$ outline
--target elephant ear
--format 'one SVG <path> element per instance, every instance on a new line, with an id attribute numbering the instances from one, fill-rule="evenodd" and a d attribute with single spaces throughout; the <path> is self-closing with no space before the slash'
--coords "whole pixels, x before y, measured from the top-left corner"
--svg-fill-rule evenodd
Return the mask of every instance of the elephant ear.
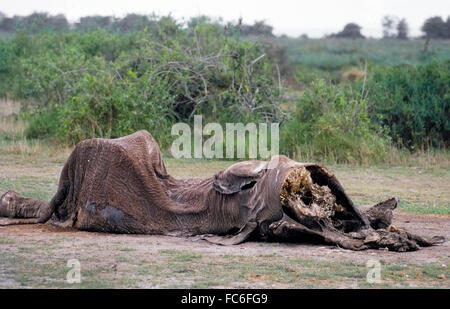
<path id="1" fill-rule="evenodd" d="M 245 224 L 237 233 L 233 235 L 217 236 L 216 235 L 212 236 L 207 236 L 203 239 L 211 243 L 219 245 L 236 245 L 245 242 L 250 236 L 256 228 L 257 227 L 257 223 L 253 221 L 250 221 Z"/>
<path id="2" fill-rule="evenodd" d="M 242 190 L 251 188 L 262 176 L 266 170 L 267 162 L 254 160 L 250 161 L 240 162 L 233 165 L 226 169 L 215 174 L 213 178 L 213 186 L 215 190 L 223 194 L 233 194 L 238 192 Z"/>

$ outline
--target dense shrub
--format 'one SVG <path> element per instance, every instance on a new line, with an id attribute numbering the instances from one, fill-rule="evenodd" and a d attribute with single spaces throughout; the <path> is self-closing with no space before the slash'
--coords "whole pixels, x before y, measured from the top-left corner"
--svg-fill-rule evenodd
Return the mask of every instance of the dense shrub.
<path id="1" fill-rule="evenodd" d="M 389 129 L 390 134 L 395 142 L 412 150 L 432 147 L 448 147 L 450 140 L 450 60 L 442 63 L 434 62 L 424 66 L 416 66 L 406 65 L 390 67 L 378 67 L 368 82 L 369 94 L 369 99 L 373 106 L 371 114 L 373 121 L 378 122 Z"/>
<path id="2" fill-rule="evenodd" d="M 6 41 L 0 40 L 0 80 L 3 82 L 0 82 L 0 93 L 7 93 L 9 90 L 10 84 L 9 80 L 13 70 L 13 51 L 10 44 Z"/>
<path id="3" fill-rule="evenodd" d="M 281 122 L 281 151 L 298 159 L 353 163 L 380 162 L 391 148 L 391 140 L 412 150 L 430 147 L 447 147 L 449 143 L 449 74 L 450 43 L 444 40 L 431 42 L 428 52 L 423 53 L 423 40 L 406 41 L 331 39 L 295 39 L 267 36 L 242 37 L 242 25 L 224 24 L 205 17 L 194 18 L 185 25 L 178 24 L 171 16 L 161 18 L 130 15 L 123 19 L 92 17 L 83 21 L 71 31 L 17 31 L 0 39 L 0 96 L 20 99 L 27 122 L 26 136 L 33 138 L 55 138 L 64 143 L 74 143 L 90 137 L 117 137 L 142 129 L 150 130 L 164 148 L 171 143 L 170 127 L 178 121 L 192 123 L 194 114 L 202 114 L 205 122 Z M 282 104 L 282 84 L 286 81 L 303 93 L 292 92 L 285 98 L 298 96 L 298 101 Z"/>
<path id="4" fill-rule="evenodd" d="M 16 34 L 8 44 L 13 47 L 10 52 L 5 52 L 4 44 L 0 43 L 0 69 L 6 70 L 3 59 L 15 58 L 11 65 L 16 70 L 8 72 L 14 86 L 8 94 L 22 100 L 25 114 L 29 124 L 26 133 L 29 137 L 55 137 L 64 142 L 75 143 L 85 138 L 98 137 L 118 137 L 140 129 L 149 130 L 165 147 L 170 141 L 170 126 L 177 121 L 191 122 L 194 114 L 203 114 L 207 121 L 223 122 L 275 121 L 280 118 L 279 104 L 281 97 L 274 67 L 266 56 L 263 47 L 259 44 L 224 35 L 221 28 L 214 24 L 199 24 L 187 32 L 168 18 L 160 20 L 157 32 L 140 31 L 121 34 L 105 30 L 60 33 L 48 32 L 31 35 L 26 33 Z M 7 95 L 4 90 L 0 95 Z"/>
<path id="5" fill-rule="evenodd" d="M 292 113 L 292 117 L 282 125 L 280 135 L 280 147 L 282 152 L 301 160 L 309 160 L 313 158 L 317 160 L 345 163 L 356 163 L 381 162 L 389 149 L 389 141 L 381 130 L 371 124 L 368 112 L 368 102 L 357 95 L 322 80 L 312 83 L 311 87 L 304 91 L 298 99 L 295 111 Z"/>

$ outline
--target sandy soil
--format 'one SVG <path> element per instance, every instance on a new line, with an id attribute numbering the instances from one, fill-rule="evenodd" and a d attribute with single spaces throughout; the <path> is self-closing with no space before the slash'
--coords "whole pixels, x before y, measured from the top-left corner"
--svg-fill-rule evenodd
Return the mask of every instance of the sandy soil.
<path id="1" fill-rule="evenodd" d="M 57 236 L 61 236 L 72 239 L 71 243 L 77 246 L 94 245 L 103 249 L 111 243 L 124 245 L 137 251 L 148 252 L 155 252 L 166 249 L 181 250 L 208 255 L 221 255 L 228 254 L 232 255 L 255 256 L 263 254 L 276 254 L 283 257 L 293 257 L 333 261 L 351 261 L 364 264 L 368 259 L 373 258 L 389 262 L 397 262 L 402 261 L 417 264 L 425 264 L 433 262 L 438 262 L 444 259 L 450 258 L 450 215 L 421 215 L 397 212 L 393 222 L 395 226 L 423 236 L 443 235 L 448 240 L 442 244 L 413 252 L 400 253 L 381 250 L 369 250 L 357 252 L 324 245 L 248 242 L 233 246 L 220 246 L 209 243 L 197 237 L 188 238 L 154 235 L 129 235 L 107 234 L 79 231 L 72 229 L 65 229 L 48 225 L 24 225 L 0 227 L 0 236 L 14 237 L 18 240 L 23 239 L 46 242 Z M 109 250 L 99 250 L 105 252 Z"/>

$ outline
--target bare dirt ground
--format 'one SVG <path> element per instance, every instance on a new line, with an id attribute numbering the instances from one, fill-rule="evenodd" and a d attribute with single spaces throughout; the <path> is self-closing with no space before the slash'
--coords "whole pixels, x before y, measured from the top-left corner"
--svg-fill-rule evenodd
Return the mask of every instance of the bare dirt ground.
<path id="1" fill-rule="evenodd" d="M 187 251 L 211 255 L 220 255 L 227 254 L 247 256 L 274 254 L 285 257 L 308 258 L 331 261 L 341 261 L 363 262 L 373 257 L 388 262 L 396 262 L 400 261 L 417 264 L 421 264 L 440 261 L 444 258 L 450 258 L 450 241 L 437 246 L 428 247 L 418 251 L 402 253 L 379 250 L 369 250 L 356 252 L 326 245 L 275 243 L 258 242 L 253 241 L 238 245 L 230 246 L 220 246 L 212 244 L 197 237 L 176 237 L 157 235 L 124 235 L 97 233 L 66 229 L 46 224 L 23 225 L 0 227 L 0 237 L 5 236 L 16 238 L 19 242 L 23 240 L 33 240 L 37 242 L 45 242 L 60 235 L 71 239 L 81 246 L 91 243 L 97 243 L 100 247 L 106 244 L 111 240 L 125 244 L 133 249 L 148 252 L 160 250 L 173 250 Z M 427 236 L 441 235 L 450 238 L 450 215 L 420 215 L 401 212 L 395 215 L 394 224 L 397 228 L 401 228 L 420 235 Z"/>
<path id="2" fill-rule="evenodd" d="M 220 246 L 209 243 L 197 237 L 175 237 L 155 235 L 123 235 L 86 232 L 40 224 L 0 227 L 0 288 L 35 287 L 90 288 L 285 288 L 413 288 L 419 287 L 449 288 L 450 242 L 413 252 L 400 253 L 381 250 L 370 250 L 357 252 L 326 245 L 257 242 L 253 241 L 233 246 Z M 395 218 L 395 226 L 426 236 L 441 235 L 450 238 L 450 215 L 421 215 L 398 212 Z M 67 262 L 72 259 L 80 260 L 83 282 L 79 285 L 67 285 L 66 278 L 68 270 Z M 380 261 L 382 282 L 377 284 L 366 282 L 368 260 Z"/>

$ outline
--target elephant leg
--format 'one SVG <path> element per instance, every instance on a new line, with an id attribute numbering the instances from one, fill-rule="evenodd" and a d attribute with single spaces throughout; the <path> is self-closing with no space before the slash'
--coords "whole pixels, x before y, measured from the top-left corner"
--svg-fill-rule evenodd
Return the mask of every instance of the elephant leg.
<path id="1" fill-rule="evenodd" d="M 9 218 L 0 218 L 0 226 L 18 225 L 27 224 L 34 224 L 39 223 L 40 218 L 29 218 L 25 219 Z"/>
<path id="2" fill-rule="evenodd" d="M 286 216 L 284 216 L 281 220 L 274 222 L 269 225 L 269 236 L 276 239 L 288 241 L 306 241 L 323 242 L 324 238 L 322 234 L 303 225 L 297 222 Z"/>
<path id="3" fill-rule="evenodd" d="M 330 229 L 329 231 L 325 226 L 323 231 L 313 230 L 285 215 L 284 215 L 282 219 L 269 225 L 270 236 L 276 239 L 294 242 L 326 243 L 339 246 L 346 249 L 359 250 L 368 249 L 364 244 L 364 237 L 355 237 Z"/>
<path id="4" fill-rule="evenodd" d="M 23 197 L 18 193 L 12 190 L 10 190 L 0 197 L 0 225 L 29 224 L 42 223 L 46 221 L 51 211 L 49 202 L 36 199 Z M 5 217 L 2 220 L 1 217 Z"/>
<path id="5" fill-rule="evenodd" d="M 241 243 L 247 240 L 256 228 L 257 226 L 258 225 L 254 222 L 248 222 L 238 233 L 234 235 L 222 236 L 207 236 L 203 237 L 203 239 L 211 243 L 217 244 L 220 245 L 236 245 Z"/>

